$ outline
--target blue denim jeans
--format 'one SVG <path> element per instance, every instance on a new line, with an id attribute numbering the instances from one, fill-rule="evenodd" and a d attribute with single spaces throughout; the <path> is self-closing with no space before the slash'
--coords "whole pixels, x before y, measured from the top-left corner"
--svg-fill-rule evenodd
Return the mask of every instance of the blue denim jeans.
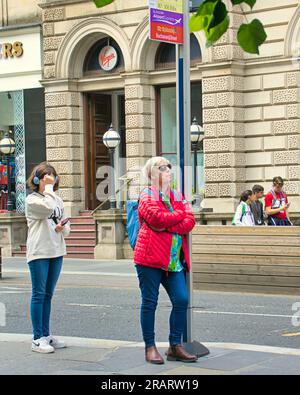
<path id="1" fill-rule="evenodd" d="M 34 340 L 45 336 L 49 336 L 50 332 L 49 328 L 51 308 L 51 302 L 55 287 L 60 274 L 63 260 L 63 257 L 53 258 L 37 259 L 29 262 L 32 285 L 32 294 L 30 311 L 33 330 Z"/>
<path id="2" fill-rule="evenodd" d="M 172 309 L 169 321 L 170 328 L 169 341 L 170 345 L 176 345 L 182 343 L 183 334 L 186 328 L 188 300 L 188 295 L 185 278 L 185 273 L 183 269 L 181 272 L 167 272 L 163 270 L 139 265 L 136 266 L 142 298 L 141 311 L 141 324 L 144 342 L 146 347 L 149 347 L 155 345 L 155 334 L 154 330 L 155 322 L 155 313 L 157 305 L 160 284 L 163 285 L 170 298 L 172 305 Z"/>

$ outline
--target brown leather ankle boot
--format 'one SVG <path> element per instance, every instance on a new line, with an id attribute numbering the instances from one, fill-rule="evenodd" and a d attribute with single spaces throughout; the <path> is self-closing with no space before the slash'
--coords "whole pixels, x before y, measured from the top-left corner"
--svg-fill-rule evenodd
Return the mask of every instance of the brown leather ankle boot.
<path id="1" fill-rule="evenodd" d="M 192 362 L 196 362 L 198 358 L 196 357 L 198 356 L 190 354 L 184 350 L 183 346 L 179 344 L 180 345 L 170 346 L 167 352 L 167 360 L 170 361 Z"/>
<path id="2" fill-rule="evenodd" d="M 164 360 L 158 351 L 155 345 L 150 347 L 147 347 L 145 350 L 145 358 L 147 362 L 154 364 L 164 364 Z"/>

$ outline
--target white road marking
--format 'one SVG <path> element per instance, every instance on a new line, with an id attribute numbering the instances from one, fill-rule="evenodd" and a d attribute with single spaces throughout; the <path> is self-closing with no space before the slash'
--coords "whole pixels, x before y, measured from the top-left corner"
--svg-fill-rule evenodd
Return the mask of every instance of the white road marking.
<path id="1" fill-rule="evenodd" d="M 29 290 L 27 291 L 0 291 L 0 294 L 19 294 L 32 292 Z"/>
<path id="2" fill-rule="evenodd" d="M 31 289 L 29 288 L 25 288 L 21 287 L 17 288 L 18 287 L 13 287 L 5 286 L 0 288 L 0 294 L 18 294 L 31 292 Z"/>
<path id="3" fill-rule="evenodd" d="M 286 315 L 272 314 L 252 313 L 234 312 L 229 312 L 211 311 L 206 311 L 194 310 L 195 313 L 206 314 L 215 314 L 232 315 L 236 315 L 255 316 L 272 317 L 287 318 L 291 318 L 294 316 L 290 315 Z"/>
<path id="4" fill-rule="evenodd" d="M 71 306 L 88 307 L 95 307 L 106 308 L 110 308 L 113 306 L 107 305 L 103 305 L 91 304 L 87 304 L 73 303 L 69 303 L 66 305 Z"/>
<path id="5" fill-rule="evenodd" d="M 138 276 L 134 273 L 121 273 L 105 272 L 101 272 L 81 271 L 71 271 L 65 270 L 67 271 L 62 270 L 61 274 L 72 275 L 79 275 L 104 276 L 108 276 L 127 277 L 136 277 Z M 28 270 L 24 270 L 20 269 L 18 270 L 10 269 L 6 269 L 5 272 L 8 273 L 29 273 Z"/>

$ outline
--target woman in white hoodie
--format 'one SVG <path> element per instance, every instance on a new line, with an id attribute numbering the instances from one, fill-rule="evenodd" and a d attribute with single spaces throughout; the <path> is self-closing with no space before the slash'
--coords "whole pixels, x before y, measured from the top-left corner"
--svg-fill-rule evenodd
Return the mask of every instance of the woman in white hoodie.
<path id="1" fill-rule="evenodd" d="M 27 261 L 30 270 L 32 285 L 32 295 L 30 312 L 33 329 L 33 339 L 31 349 L 36 352 L 47 353 L 54 352 L 55 348 L 64 348 L 65 344 L 52 336 L 49 329 L 52 296 L 62 267 L 63 257 L 66 253 L 66 247 L 64 237 L 70 233 L 70 226 L 64 212 L 64 207 L 62 199 L 55 193 L 59 185 L 59 179 L 56 171 L 53 166 L 46 162 L 42 162 L 34 168 L 31 175 L 28 180 L 28 186 L 34 191 L 26 197 L 26 217 L 28 226 L 27 249 Z"/>
<path id="2" fill-rule="evenodd" d="M 250 204 L 251 202 L 254 198 L 253 192 L 250 190 L 245 190 L 241 195 L 240 199 L 240 203 L 237 208 L 232 223 L 233 225 L 242 226 L 255 226 L 255 222 L 253 214 L 251 210 Z"/>

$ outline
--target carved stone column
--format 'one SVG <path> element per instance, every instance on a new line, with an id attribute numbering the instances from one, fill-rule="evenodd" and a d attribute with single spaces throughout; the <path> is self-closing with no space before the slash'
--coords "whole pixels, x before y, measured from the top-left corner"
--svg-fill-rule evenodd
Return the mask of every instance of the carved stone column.
<path id="1" fill-rule="evenodd" d="M 246 187 L 244 113 L 244 75 L 243 54 L 236 42 L 236 28 L 240 23 L 243 16 L 238 13 L 233 13 L 229 6 L 231 22 L 229 30 L 219 42 L 212 49 L 213 64 L 203 68 L 203 115 L 205 135 L 204 145 L 205 177 L 205 196 L 204 207 L 213 209 L 213 213 L 234 213 L 237 198 Z"/>
<path id="2" fill-rule="evenodd" d="M 60 185 L 59 194 L 64 201 L 67 215 L 72 216 L 78 215 L 79 210 L 84 209 L 84 146 L 82 114 L 82 105 L 81 94 L 68 84 L 60 87 L 46 87 L 45 97 L 46 115 L 46 138 L 47 160 L 53 164 L 60 176 Z"/>
<path id="3" fill-rule="evenodd" d="M 126 141 L 127 163 L 127 173 L 129 178 L 134 178 L 130 185 L 129 192 L 130 198 L 137 198 L 140 190 L 141 185 L 140 170 L 148 159 L 155 155 L 155 104 L 154 89 L 149 83 L 149 78 L 147 73 L 136 72 L 124 75 L 125 81 L 125 104 L 126 126 Z"/>

